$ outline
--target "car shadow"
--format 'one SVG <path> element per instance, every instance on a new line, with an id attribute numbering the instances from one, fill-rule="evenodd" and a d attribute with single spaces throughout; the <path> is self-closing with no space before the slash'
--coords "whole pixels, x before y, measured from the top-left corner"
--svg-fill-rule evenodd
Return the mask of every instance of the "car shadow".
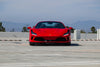
<path id="1" fill-rule="evenodd" d="M 34 46 L 68 46 L 70 45 L 60 44 L 37 44 Z M 73 43 L 69 46 L 81 46 L 81 45 Z"/>
<path id="2" fill-rule="evenodd" d="M 69 46 L 83 46 L 78 44 L 73 43 Z"/>

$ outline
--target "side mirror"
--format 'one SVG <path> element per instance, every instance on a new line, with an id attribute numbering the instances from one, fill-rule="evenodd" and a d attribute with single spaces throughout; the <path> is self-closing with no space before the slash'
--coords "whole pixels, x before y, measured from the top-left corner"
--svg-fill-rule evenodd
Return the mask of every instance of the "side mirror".
<path id="1" fill-rule="evenodd" d="M 31 27 L 27 27 L 27 29 L 31 29 Z"/>
<path id="2" fill-rule="evenodd" d="M 74 28 L 70 27 L 68 28 L 71 30 Z"/>

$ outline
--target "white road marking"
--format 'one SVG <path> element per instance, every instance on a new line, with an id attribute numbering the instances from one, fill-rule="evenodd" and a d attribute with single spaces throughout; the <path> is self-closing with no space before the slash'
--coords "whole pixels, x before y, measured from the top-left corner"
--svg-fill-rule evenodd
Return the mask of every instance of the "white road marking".
<path id="1" fill-rule="evenodd" d="M 72 62 L 48 62 L 34 63 L 0 63 L 0 67 L 21 67 L 26 66 L 24 67 L 29 66 L 59 66 L 72 65 L 93 65 L 100 64 L 100 61 L 76 61 Z"/>

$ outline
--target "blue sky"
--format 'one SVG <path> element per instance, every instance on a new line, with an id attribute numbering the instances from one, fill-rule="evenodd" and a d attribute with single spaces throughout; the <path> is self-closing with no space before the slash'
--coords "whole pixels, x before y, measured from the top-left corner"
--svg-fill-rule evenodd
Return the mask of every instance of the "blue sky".
<path id="1" fill-rule="evenodd" d="M 68 23 L 73 23 L 78 21 L 82 21 L 93 20 L 100 21 L 100 0 L 0 0 L 0 21 L 7 21 L 19 23 L 23 22 L 21 23 L 35 22 L 47 20 L 60 21 L 61 21 L 67 24 Z"/>

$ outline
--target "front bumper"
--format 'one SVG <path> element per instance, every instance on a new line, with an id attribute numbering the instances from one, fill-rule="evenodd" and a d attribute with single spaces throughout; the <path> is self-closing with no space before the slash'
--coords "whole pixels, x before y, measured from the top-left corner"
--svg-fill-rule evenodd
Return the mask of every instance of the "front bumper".
<path id="1" fill-rule="evenodd" d="M 39 43 L 70 43 L 71 42 L 70 38 L 70 34 L 69 36 L 51 36 L 47 37 L 49 36 L 45 37 L 41 36 L 42 37 L 38 36 L 30 36 L 29 42 L 30 40 L 30 42 Z"/>

